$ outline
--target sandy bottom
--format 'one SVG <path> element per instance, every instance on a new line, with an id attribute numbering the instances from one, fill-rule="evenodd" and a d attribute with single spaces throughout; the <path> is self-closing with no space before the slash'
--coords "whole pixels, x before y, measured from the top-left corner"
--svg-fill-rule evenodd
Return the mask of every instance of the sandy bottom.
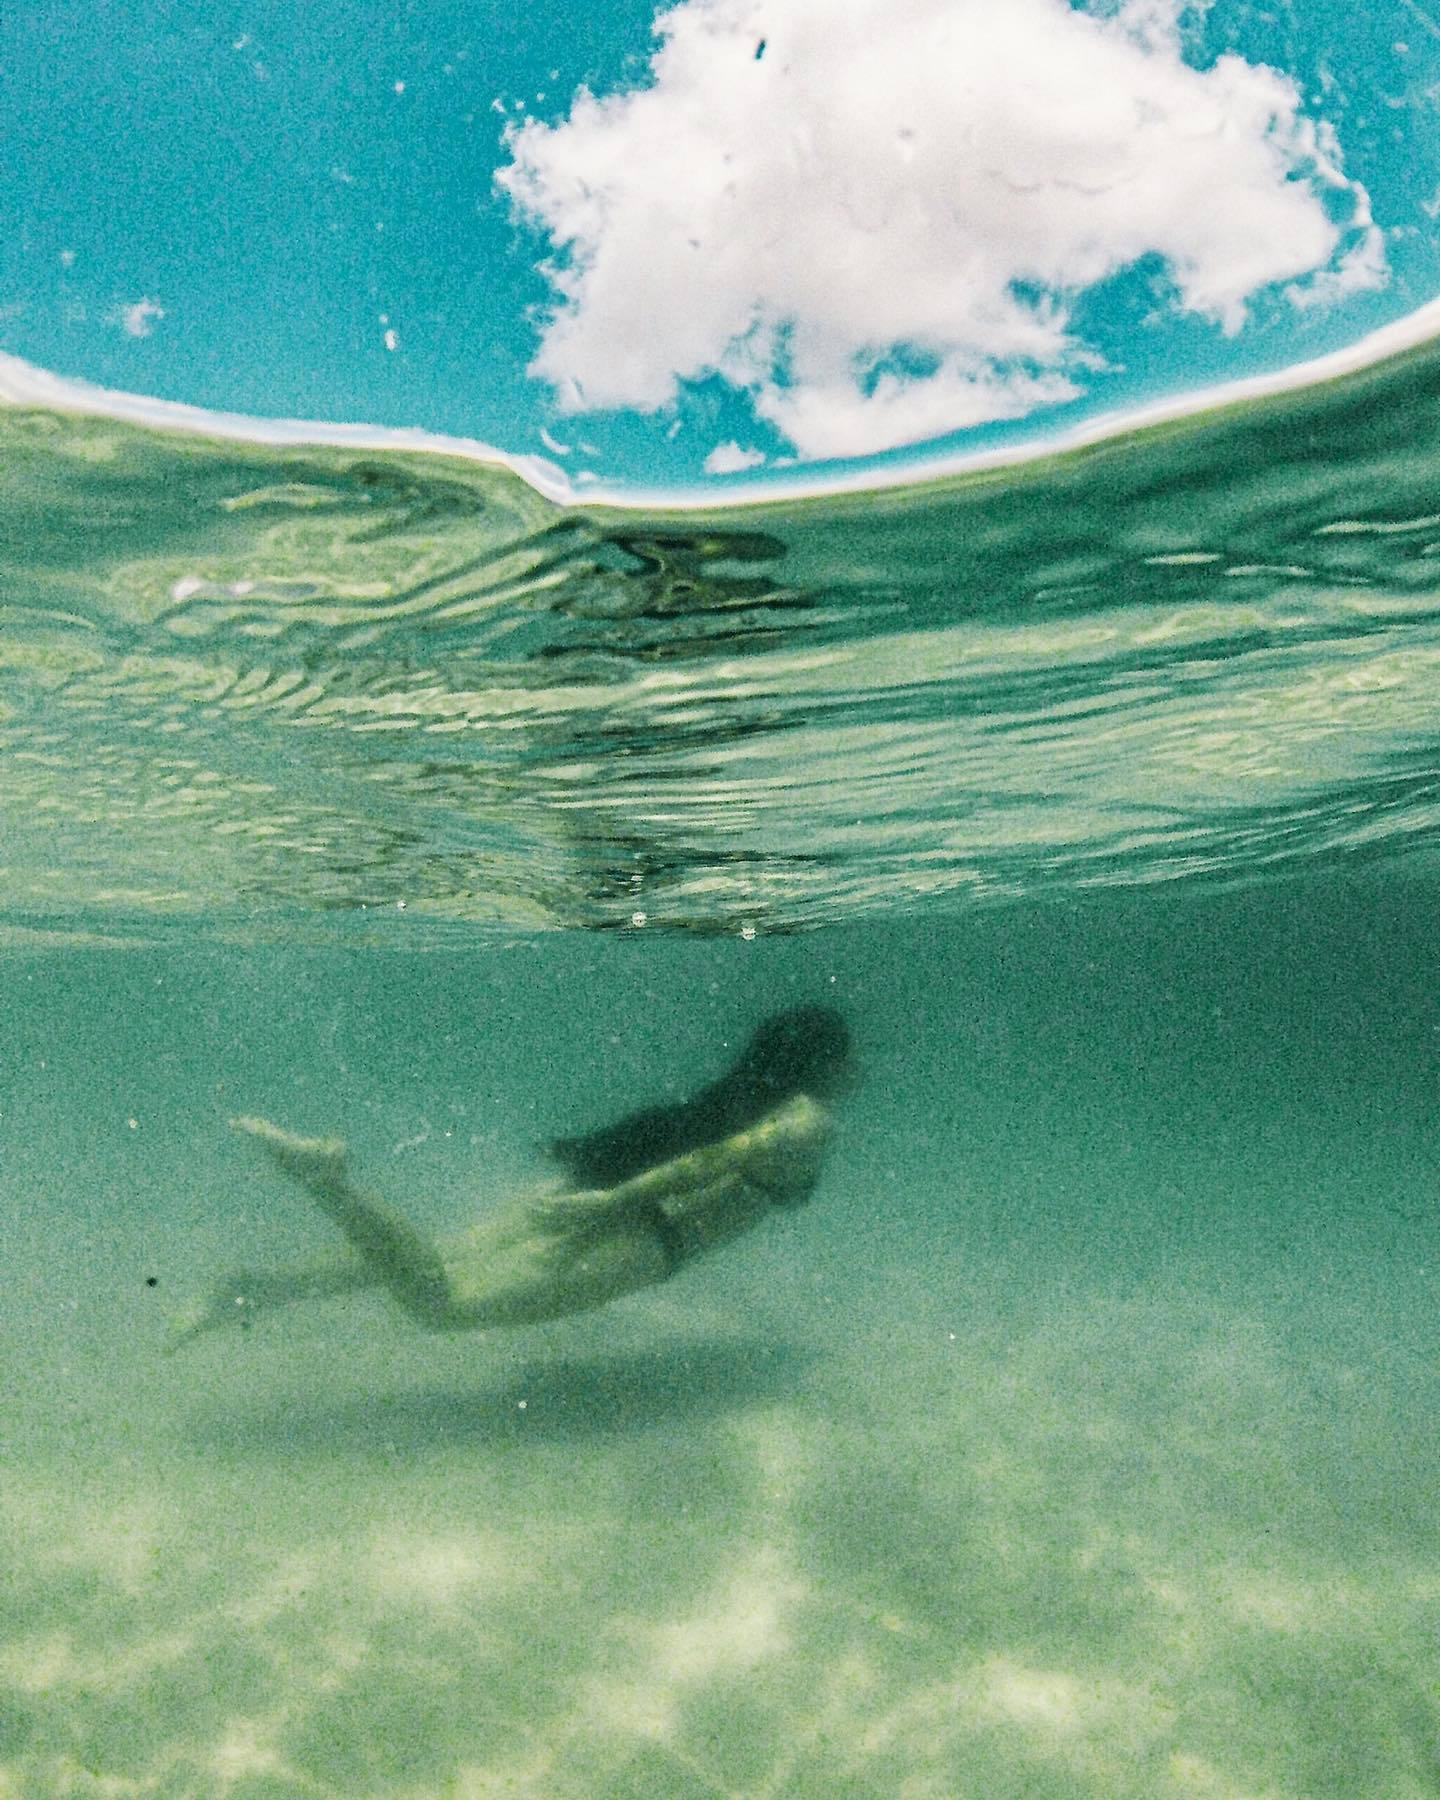
<path id="1" fill-rule="evenodd" d="M 986 1304 L 984 1283 L 939 1264 L 912 1278 L 905 1308 L 838 1320 L 811 1294 L 804 1331 L 756 1298 L 764 1331 L 736 1337 L 733 1301 L 678 1290 L 502 1349 L 422 1345 L 363 1308 L 183 1359 L 137 1374 L 126 1417 L 74 1413 L 8 1461 L 1 1505 L 0 1794 L 219 1796 L 907 1796 L 1422 1796 L 1436 1792 L 1434 1451 L 1416 1461 L 1416 1395 L 1435 1386 L 1418 1355 L 1364 1356 L 1364 1310 L 1342 1302 L 1302 1326 L 1220 1305 L 1193 1270 L 1128 1295 L 1051 1291 L 1041 1314 Z"/>

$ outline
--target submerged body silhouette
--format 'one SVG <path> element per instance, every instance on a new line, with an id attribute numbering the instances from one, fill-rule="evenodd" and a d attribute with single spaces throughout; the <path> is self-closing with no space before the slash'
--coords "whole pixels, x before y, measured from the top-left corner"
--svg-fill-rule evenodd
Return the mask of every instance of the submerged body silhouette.
<path id="1" fill-rule="evenodd" d="M 682 1104 L 638 1112 L 610 1127 L 550 1146 L 570 1181 L 516 1199 L 461 1236 L 433 1242 L 392 1206 L 354 1185 L 340 1140 L 300 1138 L 261 1118 L 232 1120 L 308 1193 L 347 1239 L 344 1251 L 291 1267 L 230 1274 L 175 1324 L 169 1348 L 281 1305 L 374 1288 L 384 1289 L 417 1323 L 437 1331 L 525 1325 L 585 1311 L 667 1279 L 686 1263 L 759 1225 L 773 1208 L 795 1207 L 810 1198 L 833 1127 L 828 1102 L 849 1086 L 849 1036 L 837 1013 L 814 1007 L 781 1014 L 763 1024 L 727 1075 Z"/>

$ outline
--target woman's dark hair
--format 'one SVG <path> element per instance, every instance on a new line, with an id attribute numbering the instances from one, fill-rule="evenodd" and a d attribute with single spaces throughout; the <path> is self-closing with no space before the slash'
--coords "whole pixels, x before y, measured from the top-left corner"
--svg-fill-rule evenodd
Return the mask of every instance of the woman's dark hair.
<path id="1" fill-rule="evenodd" d="M 786 1100 L 802 1092 L 825 1101 L 848 1087 L 852 1073 L 848 1027 L 838 1013 L 826 1007 L 801 1007 L 771 1016 L 757 1029 L 733 1066 L 725 1075 L 684 1102 L 638 1111 L 605 1128 L 553 1141 L 548 1150 L 576 1187 L 607 1188 L 682 1154 L 741 1131 Z"/>

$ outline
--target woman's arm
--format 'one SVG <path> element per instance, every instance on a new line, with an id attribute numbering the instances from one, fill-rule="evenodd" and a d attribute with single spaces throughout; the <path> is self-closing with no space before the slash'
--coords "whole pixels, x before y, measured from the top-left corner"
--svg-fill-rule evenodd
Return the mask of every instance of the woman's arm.
<path id="1" fill-rule="evenodd" d="M 825 1148 L 833 1128 L 829 1113 L 808 1095 L 797 1095 L 745 1130 L 661 1164 L 609 1189 L 548 1193 L 531 1202 L 531 1217 L 537 1228 L 552 1232 L 584 1231 L 659 1207 L 674 1214 L 705 1207 L 705 1196 L 743 1184 L 763 1190 L 773 1205 L 800 1205 L 814 1188 Z"/>

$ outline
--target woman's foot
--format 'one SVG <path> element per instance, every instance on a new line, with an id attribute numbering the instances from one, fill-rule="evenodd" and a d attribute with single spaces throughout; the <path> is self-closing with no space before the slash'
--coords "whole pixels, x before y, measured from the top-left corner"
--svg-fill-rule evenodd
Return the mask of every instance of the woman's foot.
<path id="1" fill-rule="evenodd" d="M 229 1121 L 233 1129 L 251 1137 L 288 1173 L 302 1182 L 323 1181 L 340 1173 L 345 1165 L 346 1152 L 343 1140 L 336 1138 L 305 1138 L 292 1133 L 262 1118 L 254 1116 L 239 1116 Z"/>
<path id="2" fill-rule="evenodd" d="M 208 1297 L 196 1299 L 170 1321 L 163 1346 L 163 1353 L 169 1355 L 193 1342 L 196 1338 L 213 1330 L 236 1326 L 247 1327 L 250 1321 L 250 1305 L 241 1282 L 229 1281 L 220 1283 Z"/>

